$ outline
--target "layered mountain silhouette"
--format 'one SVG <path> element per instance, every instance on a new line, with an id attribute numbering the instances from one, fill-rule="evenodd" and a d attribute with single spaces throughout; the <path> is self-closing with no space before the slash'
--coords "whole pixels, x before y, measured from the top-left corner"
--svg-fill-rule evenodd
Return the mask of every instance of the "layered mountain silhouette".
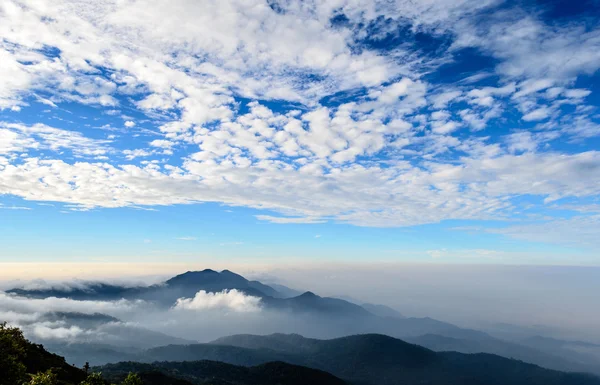
<path id="1" fill-rule="evenodd" d="M 236 289 L 249 295 L 280 297 L 279 293 L 274 289 L 257 281 L 250 281 L 239 275 L 227 270 L 220 272 L 209 269 L 199 271 L 190 271 L 176 276 L 160 284 L 148 286 L 129 287 L 103 283 L 89 283 L 75 287 L 64 287 L 44 289 L 25 289 L 15 288 L 6 292 L 32 298 L 46 298 L 50 297 L 67 298 L 78 300 L 99 300 L 138 299 L 153 300 L 171 305 L 179 298 L 186 298 L 193 297 L 198 291 L 217 292 L 225 290 Z"/>
<path id="2" fill-rule="evenodd" d="M 388 306 L 378 304 L 366 303 L 359 305 L 373 314 L 381 317 L 400 318 L 406 318 L 401 313 L 394 309 Z"/>
<path id="3" fill-rule="evenodd" d="M 506 341 L 491 337 L 478 339 L 456 338 L 432 334 L 428 334 L 416 337 L 408 337 L 407 341 L 423 346 L 436 351 L 454 351 L 464 353 L 477 353 L 484 352 L 517 359 L 544 367 L 567 371 L 590 372 L 600 374 L 600 368 L 597 364 L 597 360 L 593 357 L 589 357 L 573 351 L 566 352 L 562 352 L 558 349 L 547 349 L 541 350 L 534 345 L 529 346 Z"/>
<path id="4" fill-rule="evenodd" d="M 536 339 L 517 343 L 501 340 L 479 331 L 461 328 L 455 325 L 430 318 L 403 317 L 398 311 L 383 305 L 373 304 L 358 305 L 343 299 L 323 297 L 309 291 L 300 294 L 284 286 L 270 286 L 257 281 L 253 281 L 228 270 L 219 272 L 209 269 L 199 271 L 189 271 L 171 278 L 159 284 L 145 287 L 128 287 L 99 283 L 93 283 L 70 288 L 39 289 L 35 290 L 15 289 L 8 291 L 16 295 L 37 298 L 55 297 L 82 300 L 95 300 L 142 299 L 169 308 L 180 298 L 193 298 L 199 291 L 216 292 L 235 289 L 248 295 L 259 297 L 261 306 L 267 310 L 291 314 L 297 322 L 293 326 L 283 325 L 286 331 L 323 338 L 330 338 L 356 334 L 377 333 L 391 336 L 422 345 L 435 351 L 454 351 L 464 353 L 490 353 L 509 358 L 514 358 L 552 369 L 574 371 L 600 372 L 598 358 L 589 354 L 567 349 L 558 342 Z M 44 320 L 78 326 L 84 329 L 91 326 L 102 329 L 107 336 L 104 341 L 82 341 L 67 344 L 53 343 L 53 348 L 75 362 L 81 362 L 81 352 L 86 350 L 93 363 L 98 364 L 134 359 L 140 350 L 165 345 L 188 345 L 194 342 L 180 339 L 122 322 L 110 316 L 99 314 L 48 313 Z M 204 355 L 202 359 L 220 360 L 222 356 L 216 353 L 213 355 Z M 278 359 L 271 355 L 268 360 L 251 361 L 256 364 Z"/>
<path id="5" fill-rule="evenodd" d="M 138 373 L 145 385 L 186 385 L 190 384 L 223 385 L 303 385 L 307 384 L 316 385 L 344 385 L 346 382 L 326 372 L 281 362 L 272 362 L 250 367 L 239 366 L 213 361 L 205 361 L 179 362 L 159 362 L 151 364 L 128 362 L 106 365 L 99 369 L 105 378 L 114 382 L 119 382 L 124 379 L 129 372 Z"/>
<path id="6" fill-rule="evenodd" d="M 139 374 L 143 385 L 189 385 L 193 384 L 214 385 L 301 385 L 305 384 L 324 385 L 344 385 L 345 382 L 328 373 L 318 370 L 282 362 L 270 362 L 253 367 L 237 366 L 221 362 L 207 361 L 195 362 L 168 362 L 149 364 L 130 362 L 108 365 L 102 368 L 94 368 L 94 371 L 100 371 L 104 380 L 111 380 L 103 383 L 121 383 L 130 372 Z M 29 383 L 30 376 L 42 373 L 53 373 L 56 377 L 55 381 L 48 379 L 42 384 L 71 385 L 83 384 L 88 374 L 83 370 L 68 364 L 64 358 L 49 352 L 41 345 L 34 344 L 24 338 L 18 329 L 0 325 L 0 385 L 17 385 Z"/>
<path id="7" fill-rule="evenodd" d="M 210 344 L 174 345 L 151 349 L 142 354 L 138 360 L 148 362 L 160 361 L 156 365 L 162 371 L 176 369 L 184 378 L 186 371 L 181 364 L 169 364 L 163 361 L 191 361 L 190 368 L 199 360 L 217 360 L 234 365 L 251 366 L 261 365 L 276 359 L 290 364 L 303 366 L 328 372 L 352 384 L 390 385 L 395 384 L 431 384 L 444 385 L 448 384 L 531 385 L 600 385 L 600 378 L 592 375 L 554 371 L 520 361 L 487 354 L 465 354 L 453 352 L 437 352 L 387 336 L 375 334 L 358 335 L 328 340 L 311 339 L 296 335 L 275 334 L 267 336 L 240 335 L 221 338 Z"/>
<path id="8" fill-rule="evenodd" d="M 260 297 L 264 306 L 278 310 L 285 310 L 295 312 L 312 312 L 342 316 L 374 316 L 362 307 L 340 299 L 320 297 L 311 292 L 306 292 L 297 296 L 290 297 L 261 282 L 248 280 L 242 276 L 227 270 L 219 272 L 209 269 L 199 271 L 190 271 L 176 276 L 160 284 L 146 287 L 125 287 L 100 283 L 91 283 L 85 287 L 41 289 L 13 289 L 6 292 L 32 298 L 46 298 L 50 297 L 65 298 L 80 300 L 99 300 L 140 299 L 158 302 L 171 307 L 180 298 L 192 298 L 198 291 L 215 292 L 235 289 L 248 295 Z"/>

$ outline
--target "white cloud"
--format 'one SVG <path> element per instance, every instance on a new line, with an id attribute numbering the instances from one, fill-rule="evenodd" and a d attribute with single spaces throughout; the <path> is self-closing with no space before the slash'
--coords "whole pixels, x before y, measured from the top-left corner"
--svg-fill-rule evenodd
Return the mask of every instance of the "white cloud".
<path id="1" fill-rule="evenodd" d="M 216 293 L 209 293 L 203 290 L 196 293 L 194 298 L 179 298 L 174 306 L 174 310 L 191 310 L 196 311 L 215 310 L 219 310 L 239 312 L 256 312 L 261 310 L 260 298 L 247 295 L 235 289 L 231 289 Z"/>
<path id="2" fill-rule="evenodd" d="M 32 326 L 32 332 L 35 337 L 40 338 L 46 340 L 72 340 L 86 333 L 84 330 L 79 327 L 75 326 L 65 327 L 54 327 L 50 326 L 46 323 L 37 323 Z M 87 333 L 91 333 L 89 330 Z"/>
<path id="3" fill-rule="evenodd" d="M 140 300 L 132 301 L 125 300 L 111 301 L 81 301 L 64 298 L 59 298 L 51 297 L 43 299 L 34 299 L 15 296 L 0 292 L 0 308 L 6 311 L 29 314 L 40 314 L 50 312 L 76 312 L 89 314 L 94 313 L 103 313 L 117 316 L 121 314 L 125 314 L 144 307 L 146 303 Z"/>
<path id="4" fill-rule="evenodd" d="M 256 218 L 262 221 L 268 221 L 272 223 L 285 224 L 306 224 L 325 223 L 326 221 L 318 218 L 304 217 L 277 217 L 266 215 L 255 215 Z"/>
<path id="5" fill-rule="evenodd" d="M 160 167 L 153 164 L 143 167 L 130 165 L 116 167 L 101 163 L 77 163 L 72 165 L 61 161 L 26 159 L 21 165 L 0 166 L 0 193 L 13 194 L 29 200 L 73 203 L 83 208 L 181 204 L 204 201 L 271 209 L 286 213 L 288 217 L 262 216 L 258 219 L 284 222 L 325 218 L 362 225 L 401 226 L 435 222 L 451 218 L 474 219 L 498 218 L 510 212 L 510 198 L 517 195 L 530 194 L 544 197 L 549 201 L 565 197 L 589 197 L 600 193 L 597 181 L 600 168 L 600 154 L 593 151 L 570 155 L 548 153 L 502 154 L 493 151 L 488 155 L 463 159 L 461 165 L 430 161 L 420 168 L 401 162 L 391 167 L 353 165 L 328 169 L 327 173 L 293 169 L 281 161 L 264 161 L 251 166 L 241 166 L 225 161 L 221 163 L 187 161 L 182 168 Z"/>
<path id="6" fill-rule="evenodd" d="M 175 145 L 176 144 L 172 142 L 167 140 L 160 140 L 158 139 L 151 142 L 150 141 L 150 146 L 155 147 L 163 148 L 165 149 L 169 149 Z"/>
<path id="7" fill-rule="evenodd" d="M 500 229 L 491 229 L 487 231 L 491 232 L 501 234 L 517 239 L 529 241 L 563 245 L 563 246 L 590 247 L 596 249 L 600 247 L 600 241 L 597 236 L 600 230 L 600 215 L 578 215 L 570 218 L 562 219 L 555 219 L 515 225 Z"/>
<path id="8" fill-rule="evenodd" d="M 79 132 L 60 129 L 41 124 L 28 125 L 13 123 L 0 122 L 0 154 L 5 153 L 23 152 L 29 149 L 46 149 L 54 151 L 58 151 L 62 149 L 70 149 L 75 155 L 82 156 L 98 156 L 106 154 L 110 150 L 107 145 L 112 142 L 108 140 L 91 139 L 86 137 Z"/>
<path id="9" fill-rule="evenodd" d="M 513 199 L 526 193 L 547 200 L 598 196 L 598 152 L 561 153 L 547 146 L 562 135 L 572 142 L 600 135 L 594 114 L 585 104 L 591 90 L 572 87 L 577 76 L 594 73 L 600 67 L 600 30 L 576 24 L 551 25 L 519 8 L 479 16 L 478 11 L 499 1 L 397 1 L 289 2 L 282 5 L 286 12 L 274 12 L 263 0 L 174 1 L 166 5 L 143 0 L 123 2 L 96 2 L 92 8 L 62 0 L 50 7 L 34 0 L 4 1 L 0 6 L 0 109 L 23 109 L 35 100 L 58 109 L 64 101 L 102 106 L 109 116 L 120 115 L 126 128 L 137 124 L 121 111 L 132 108 L 151 117 L 159 133 L 145 129 L 135 149 L 111 149 L 112 140 L 99 140 L 75 130 L 61 129 L 42 124 L 0 123 L 0 192 L 35 201 L 54 201 L 76 205 L 70 208 L 129 207 L 216 202 L 276 211 L 276 215 L 257 215 L 256 219 L 279 223 L 321 223 L 327 220 L 374 226 L 407 226 L 451 219 L 503 219 L 514 215 Z M 432 59 L 407 43 L 385 52 L 357 43 L 356 38 L 385 38 L 385 29 L 374 35 L 369 26 L 378 25 L 381 15 L 395 27 L 408 22 L 413 31 L 455 37 L 451 49 Z M 474 47 L 495 58 L 499 65 L 449 85 L 429 83 L 430 75 L 462 47 Z M 508 126 L 512 133 L 498 139 L 483 136 L 492 121 L 510 124 L 503 114 L 514 106 L 523 115 L 518 123 L 535 122 L 535 133 Z M 275 99 L 294 104 L 295 111 L 270 107 L 258 101 Z M 173 155 L 174 148 L 190 151 L 178 159 L 138 159 L 155 155 Z M 348 26 L 332 28 L 331 18 L 341 12 L 349 19 Z M 562 104 L 575 108 L 575 113 L 558 117 Z M 481 131 L 481 136 L 470 136 L 470 131 Z"/>
<path id="10" fill-rule="evenodd" d="M 528 113 L 523 116 L 523 120 L 528 121 L 538 121 L 543 120 L 549 117 L 551 112 L 547 107 L 542 107 Z"/>
<path id="11" fill-rule="evenodd" d="M 127 160 L 132 160 L 139 157 L 147 157 L 153 154 L 151 152 L 144 149 L 135 149 L 133 150 L 123 150 L 123 154 L 124 154 Z"/>

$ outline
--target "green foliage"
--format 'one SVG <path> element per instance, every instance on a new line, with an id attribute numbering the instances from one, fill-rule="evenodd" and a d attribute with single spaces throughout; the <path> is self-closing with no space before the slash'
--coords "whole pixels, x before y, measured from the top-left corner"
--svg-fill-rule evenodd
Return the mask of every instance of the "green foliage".
<path id="1" fill-rule="evenodd" d="M 50 353 L 41 345 L 32 343 L 26 339 L 19 328 L 9 326 L 5 323 L 0 323 L 0 385 L 45 384 L 54 384 L 69 385 L 78 384 L 87 377 L 83 371 L 66 363 L 63 357 Z"/>
<path id="2" fill-rule="evenodd" d="M 48 370 L 45 372 L 41 372 L 31 376 L 31 379 L 28 385 L 57 385 L 58 380 L 56 374 L 51 371 L 53 370 Z"/>
<path id="3" fill-rule="evenodd" d="M 127 376 L 122 383 L 122 385 L 143 385 L 142 381 L 138 375 L 134 373 L 130 372 Z"/>
<path id="4" fill-rule="evenodd" d="M 105 381 L 102 377 L 101 373 L 95 372 L 97 373 L 92 373 L 79 385 L 105 385 Z"/>
<path id="5" fill-rule="evenodd" d="M 21 383 L 26 381 L 26 367 L 23 363 L 26 353 L 26 347 L 27 341 L 24 337 L 21 330 L 17 328 L 10 327 L 5 323 L 0 323 L 0 367 L 3 373 L 0 377 L 0 385 L 12 385 Z"/>

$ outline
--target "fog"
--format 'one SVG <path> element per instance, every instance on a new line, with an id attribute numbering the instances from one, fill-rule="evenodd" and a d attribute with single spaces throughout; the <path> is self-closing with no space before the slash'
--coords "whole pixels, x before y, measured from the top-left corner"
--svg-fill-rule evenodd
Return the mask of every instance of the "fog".
<path id="1" fill-rule="evenodd" d="M 371 302 L 392 306 L 406 316 L 429 317 L 454 323 L 460 326 L 479 328 L 492 328 L 492 324 L 505 323 L 529 327 L 536 325 L 550 329 L 558 336 L 600 340 L 600 267 L 538 266 L 452 265 L 434 265 L 364 264 L 356 265 L 323 266 L 318 268 L 275 268 L 266 273 L 254 272 L 251 276 L 266 283 L 273 282 L 282 283 L 293 288 L 309 288 L 321 295 L 344 297 L 359 303 Z"/>
<path id="2" fill-rule="evenodd" d="M 429 317 L 465 328 L 475 329 L 509 341 L 517 341 L 537 335 L 572 340 L 600 343 L 600 268 L 573 267 L 434 265 L 366 264 L 324 264 L 308 266 L 278 266 L 255 268 L 247 266 L 236 271 L 249 279 L 255 279 L 267 284 L 284 285 L 299 292 L 311 291 L 321 296 L 337 297 L 359 304 L 370 303 L 390 306 L 406 317 Z M 167 306 L 147 299 L 91 300 L 75 300 L 67 298 L 27 298 L 0 291 L 0 320 L 22 328 L 27 337 L 37 342 L 59 346 L 58 351 L 76 358 L 77 353 L 60 350 L 74 344 L 98 344 L 130 349 L 144 349 L 163 345 L 213 341 L 220 337 L 235 334 L 297 333 L 308 337 L 329 338 L 364 332 L 380 332 L 403 338 L 429 333 L 429 328 L 398 320 L 367 324 L 352 317 L 332 317 L 310 313 L 294 314 L 269 308 L 262 298 L 233 289 L 214 293 L 201 290 L 191 297 L 177 299 Z M 132 286 L 156 284 L 183 270 L 163 275 L 144 276 L 124 273 L 119 277 L 99 277 L 96 281 L 74 278 L 58 280 L 28 280 L 24 277 L 3 281 L 0 285 L 4 290 L 16 286 L 31 289 L 86 290 L 99 281 Z M 589 349 L 585 352 L 600 357 L 600 349 L 574 345 L 573 349 Z"/>

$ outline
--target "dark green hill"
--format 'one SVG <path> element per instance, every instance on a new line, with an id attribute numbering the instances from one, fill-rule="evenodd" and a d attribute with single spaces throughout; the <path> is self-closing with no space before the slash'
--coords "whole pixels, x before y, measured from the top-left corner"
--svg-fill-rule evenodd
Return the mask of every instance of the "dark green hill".
<path id="1" fill-rule="evenodd" d="M 75 384 L 79 384 L 86 376 L 83 370 L 74 367 L 65 362 L 64 358 L 46 351 L 42 345 L 34 344 L 24 338 L 22 333 L 19 329 L 10 327 L 5 324 L 0 324 L 0 385 L 17 385 L 28 381 L 29 375 L 50 370 L 56 375 L 60 385 Z"/>
<path id="2" fill-rule="evenodd" d="M 267 349 L 251 349 L 234 346 L 207 344 L 193 344 L 191 345 L 171 345 L 150 349 L 139 355 L 136 361 L 146 362 L 146 363 L 158 361 L 195 361 L 199 360 L 222 361 L 234 365 L 253 366 L 273 361 L 284 361 L 296 364 L 302 362 L 303 358 L 294 355 Z"/>
<path id="3" fill-rule="evenodd" d="M 248 353 L 248 349 L 256 348 L 256 352 L 276 351 L 298 364 L 324 370 L 349 381 L 381 385 L 402 383 L 406 385 L 415 384 L 456 385 L 460 384 L 511 385 L 600 385 L 600 378 L 588 374 L 569 373 L 545 369 L 532 364 L 488 354 L 466 354 L 450 352 L 437 352 L 390 337 L 376 334 L 359 335 L 329 340 L 308 339 L 298 335 L 275 334 L 268 336 L 257 336 L 241 335 L 222 338 L 214 342 L 232 344 Z"/>
<path id="4" fill-rule="evenodd" d="M 137 372 L 147 385 L 170 385 L 200 384 L 263 385 L 343 385 L 345 382 L 330 374 L 322 371 L 281 362 L 272 362 L 256 366 L 249 367 L 237 366 L 215 361 L 193 361 L 191 362 L 158 362 L 151 364 L 128 362 L 107 365 L 101 368 L 104 377 L 112 381 L 121 381 L 130 372 Z"/>

